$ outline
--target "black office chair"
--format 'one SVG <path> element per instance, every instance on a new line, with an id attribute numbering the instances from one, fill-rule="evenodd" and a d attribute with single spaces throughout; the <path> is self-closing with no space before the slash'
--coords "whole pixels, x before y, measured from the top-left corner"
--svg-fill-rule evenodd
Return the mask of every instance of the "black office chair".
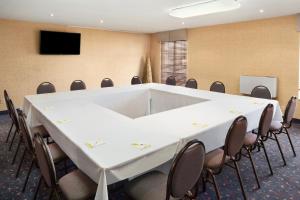
<path id="1" fill-rule="evenodd" d="M 267 99 L 272 99 L 272 98 L 271 94 L 269 90 L 266 86 L 260 85 L 258 86 L 256 86 L 252 91 L 250 96 L 253 97 Z"/>
<path id="2" fill-rule="evenodd" d="M 291 139 L 290 134 L 288 130 L 291 128 L 294 117 L 295 111 L 296 111 L 297 97 L 294 96 L 290 98 L 286 107 L 283 118 L 283 121 L 272 121 L 270 128 L 270 132 L 274 137 L 278 145 L 284 164 L 285 165 L 286 165 L 286 161 L 278 139 L 278 135 L 282 134 L 286 134 L 292 150 L 294 156 L 296 157 L 296 154 L 294 146 Z"/>
<path id="3" fill-rule="evenodd" d="M 153 171 L 143 175 L 129 182 L 125 189 L 126 194 L 133 199 L 138 200 L 157 200 L 180 199 L 196 199 L 198 192 L 198 187 L 201 174 L 205 158 L 205 148 L 203 143 L 195 140 L 188 142 L 186 146 L 177 154 L 174 160 L 168 176 L 162 173 L 157 171 Z"/>
<path id="4" fill-rule="evenodd" d="M 81 80 L 74 80 L 71 85 L 70 88 L 71 91 L 78 90 L 82 90 L 86 89 L 86 84 Z"/>
<path id="5" fill-rule="evenodd" d="M 40 84 L 37 89 L 37 94 L 53 93 L 57 92 L 56 91 L 55 87 L 52 83 L 48 82 L 44 82 Z"/>
<path id="6" fill-rule="evenodd" d="M 269 131 L 271 123 L 273 117 L 274 107 L 272 104 L 268 104 L 263 111 L 260 118 L 259 125 L 259 126 L 256 133 L 255 134 L 253 130 L 249 132 L 245 135 L 243 148 L 246 150 L 247 154 L 240 154 L 242 155 L 248 158 L 249 158 L 258 187 L 260 189 L 260 185 L 258 176 L 256 171 L 254 162 L 251 154 L 255 148 L 261 149 L 259 148 L 263 149 L 265 154 L 266 160 L 268 164 L 271 175 L 273 174 L 273 173 L 269 159 L 265 146 L 265 143 L 269 137 Z"/>
<path id="7" fill-rule="evenodd" d="M 194 79 L 192 78 L 190 79 L 186 82 L 185 87 L 190 88 L 197 89 L 198 87 L 197 81 Z"/>
<path id="8" fill-rule="evenodd" d="M 5 142 L 7 143 L 9 139 L 12 132 L 13 127 L 15 126 L 13 117 L 11 111 L 10 105 L 9 104 L 10 98 L 7 91 L 5 89 L 4 91 L 4 97 L 5 101 L 9 116 L 11 119 L 12 120 L 10 128 L 6 138 L 6 141 Z"/>
<path id="9" fill-rule="evenodd" d="M 9 99 L 8 104 L 8 105 L 10 112 L 13 123 L 15 127 L 15 132 L 14 130 L 13 135 L 9 145 L 9 149 L 7 150 L 11 151 L 12 149 L 13 144 L 16 136 L 19 135 L 19 124 L 17 115 L 15 107 L 11 99 Z M 17 149 L 16 153 L 17 152 L 20 144 L 19 143 Z M 13 158 L 13 162 L 12 164 L 14 163 L 14 159 Z"/>
<path id="10" fill-rule="evenodd" d="M 166 81 L 166 84 L 169 85 L 174 85 L 175 87 L 176 83 L 176 78 L 173 76 L 169 76 Z"/>
<path id="11" fill-rule="evenodd" d="M 101 88 L 109 87 L 113 87 L 114 85 L 113 81 L 109 78 L 104 78 L 101 83 Z"/>
<path id="12" fill-rule="evenodd" d="M 222 93 L 225 93 L 225 85 L 221 82 L 219 81 L 215 81 L 215 83 L 214 81 L 210 87 L 210 91 Z"/>
<path id="13" fill-rule="evenodd" d="M 61 191 L 64 199 L 94 199 L 96 192 L 97 188 L 97 184 L 82 172 L 77 169 L 65 175 L 58 179 L 56 175 L 56 171 L 55 169 L 53 157 L 51 154 L 49 147 L 45 142 L 42 137 L 38 134 L 33 137 L 34 145 L 35 159 L 39 167 L 39 170 L 41 174 L 37 182 L 37 187 L 34 194 L 34 200 L 37 199 L 37 194 L 38 196 L 39 189 L 43 182 L 45 186 L 50 189 L 50 195 L 49 199 L 51 199 L 53 193 L 55 193 L 57 199 L 62 199 L 58 191 Z"/>
<path id="14" fill-rule="evenodd" d="M 141 78 L 138 76 L 134 76 L 131 80 L 131 85 L 142 84 Z"/>
<path id="15" fill-rule="evenodd" d="M 236 171 L 239 182 L 244 199 L 247 199 L 243 184 L 241 177 L 239 168 L 237 163 L 243 144 L 247 128 L 247 119 L 243 116 L 238 116 L 234 121 L 228 131 L 226 136 L 225 143 L 223 148 L 216 149 L 206 154 L 205 159 L 205 176 L 203 176 L 204 182 L 203 186 L 204 192 L 206 187 L 206 182 L 212 183 L 216 192 L 217 199 L 221 199 L 221 197 L 216 180 L 216 176 L 222 173 L 224 167 L 226 164 Z"/>
<path id="16" fill-rule="evenodd" d="M 34 151 L 34 146 L 32 142 L 32 137 L 33 137 L 37 134 L 39 134 L 44 140 L 45 136 L 45 133 L 41 132 L 36 132 L 34 131 L 39 129 L 33 129 L 33 131 L 30 131 L 30 129 L 26 121 L 26 119 L 25 115 L 22 110 L 18 109 L 17 109 L 20 127 L 21 138 L 24 144 L 25 144 L 25 148 L 23 152 L 20 160 L 18 166 L 15 176 L 17 178 L 19 174 L 21 169 L 24 171 L 25 169 L 21 167 L 24 161 L 25 155 L 30 156 L 31 162 L 29 169 L 27 172 L 24 184 L 23 183 L 22 192 L 24 192 L 25 191 L 32 168 L 34 163 L 36 164 L 36 159 Z M 49 144 L 48 143 L 48 147 L 52 156 L 52 158 L 56 164 L 60 163 L 60 162 L 64 161 L 65 166 L 64 166 L 66 171 L 66 161 L 67 157 L 65 153 L 61 150 L 57 144 L 53 143 Z M 39 128 L 40 131 L 46 131 L 45 128 Z"/>

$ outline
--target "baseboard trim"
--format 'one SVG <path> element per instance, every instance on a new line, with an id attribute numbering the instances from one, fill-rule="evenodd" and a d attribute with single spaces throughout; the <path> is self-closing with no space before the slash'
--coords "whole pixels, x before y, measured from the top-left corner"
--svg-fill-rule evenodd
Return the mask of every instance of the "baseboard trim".
<path id="1" fill-rule="evenodd" d="M 294 118 L 293 119 L 293 123 L 295 123 L 300 124 L 300 119 Z"/>
<path id="2" fill-rule="evenodd" d="M 0 115 L 7 115 L 8 114 L 8 110 L 2 110 L 4 111 L 0 111 Z"/>

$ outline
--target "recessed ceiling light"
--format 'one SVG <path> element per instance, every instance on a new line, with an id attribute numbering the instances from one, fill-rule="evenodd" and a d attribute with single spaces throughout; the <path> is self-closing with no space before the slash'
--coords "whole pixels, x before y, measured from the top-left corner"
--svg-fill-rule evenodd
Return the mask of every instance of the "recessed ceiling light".
<path id="1" fill-rule="evenodd" d="M 264 10 L 262 9 L 259 10 L 260 13 L 264 13 Z"/>
<path id="2" fill-rule="evenodd" d="M 100 21 L 101 24 L 104 23 L 104 22 L 101 18 Z"/>
<path id="3" fill-rule="evenodd" d="M 184 22 L 180 23 L 183 25 L 186 23 Z"/>
<path id="4" fill-rule="evenodd" d="M 53 17 L 55 15 L 52 13 L 50 13 L 50 16 Z"/>
<path id="5" fill-rule="evenodd" d="M 206 15 L 210 14 L 223 12 L 237 9 L 241 7 L 241 5 L 238 0 L 200 0 L 197 2 L 193 3 L 184 5 L 171 9 L 169 15 L 174 16 L 172 17 L 184 18 L 193 17 L 202 15 Z"/>

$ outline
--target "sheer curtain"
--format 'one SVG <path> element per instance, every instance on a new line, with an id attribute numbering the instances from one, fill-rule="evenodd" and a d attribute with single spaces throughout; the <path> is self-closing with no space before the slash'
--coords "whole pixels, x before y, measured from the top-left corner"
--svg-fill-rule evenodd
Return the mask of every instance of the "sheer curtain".
<path id="1" fill-rule="evenodd" d="M 185 85 L 186 80 L 187 64 L 187 41 L 183 40 L 179 40 L 181 41 L 173 41 L 161 42 L 161 82 L 165 84 L 167 77 L 171 76 L 175 76 L 176 77 L 177 85 Z"/>

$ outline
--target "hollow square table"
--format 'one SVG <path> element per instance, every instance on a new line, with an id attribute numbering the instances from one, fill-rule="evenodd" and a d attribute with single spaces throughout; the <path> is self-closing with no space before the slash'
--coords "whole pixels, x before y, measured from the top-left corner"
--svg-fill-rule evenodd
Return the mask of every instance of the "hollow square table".
<path id="1" fill-rule="evenodd" d="M 204 142 L 207 152 L 223 146 L 228 129 L 235 118 L 240 115 L 246 116 L 248 120 L 248 131 L 257 128 L 262 111 L 268 103 L 273 103 L 275 110 L 273 120 L 282 120 L 282 114 L 278 102 L 274 100 L 269 100 L 197 90 L 178 86 L 170 86 L 155 83 L 130 86 L 65 92 L 26 96 L 23 108 L 31 127 L 43 124 L 53 139 L 69 157 L 75 165 L 97 183 L 98 187 L 95 199 L 108 200 L 107 185 L 142 174 L 171 160 L 176 153 L 191 139 L 197 139 Z"/>

